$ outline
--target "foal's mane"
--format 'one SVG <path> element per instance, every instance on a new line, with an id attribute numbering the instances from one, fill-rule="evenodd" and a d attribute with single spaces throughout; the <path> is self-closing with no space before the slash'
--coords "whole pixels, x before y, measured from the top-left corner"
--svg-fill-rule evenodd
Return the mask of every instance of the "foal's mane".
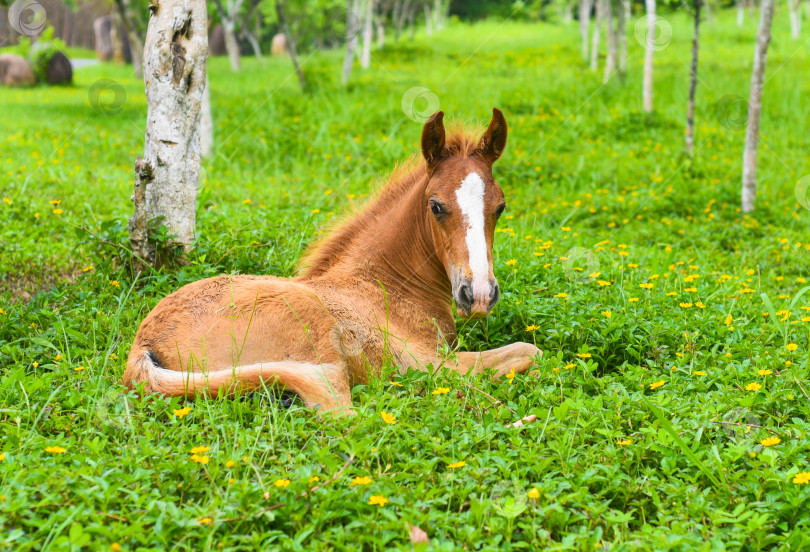
<path id="1" fill-rule="evenodd" d="M 327 271 L 348 247 L 365 229 L 369 228 L 396 205 L 398 199 L 417 186 L 425 186 L 427 182 L 426 164 L 421 154 L 414 154 L 407 160 L 394 168 L 384 185 L 378 189 L 361 208 L 346 213 L 328 230 L 326 236 L 308 247 L 299 263 L 299 275 L 306 277 L 316 276 Z M 460 126 L 453 125 L 448 130 L 445 147 L 449 156 L 458 157 L 470 157 L 478 147 L 481 133 L 475 133 Z"/>

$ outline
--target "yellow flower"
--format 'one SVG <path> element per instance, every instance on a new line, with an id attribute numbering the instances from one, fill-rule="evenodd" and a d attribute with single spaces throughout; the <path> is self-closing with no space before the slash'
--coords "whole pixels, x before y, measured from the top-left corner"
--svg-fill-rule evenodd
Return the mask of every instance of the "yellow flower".
<path id="1" fill-rule="evenodd" d="M 650 389 L 653 390 L 658 388 L 664 385 L 665 384 L 665 380 L 659 380 L 659 381 L 652 383 L 649 386 Z"/>
<path id="2" fill-rule="evenodd" d="M 591 358 L 593 356 L 589 353 L 577 353 L 577 355 L 576 356 L 583 359 Z"/>
<path id="3" fill-rule="evenodd" d="M 511 259 L 505 262 L 506 265 L 511 266 L 515 265 L 517 262 L 517 260 L 513 259 Z"/>
<path id="4" fill-rule="evenodd" d="M 576 366 L 575 364 L 571 363 L 566 365 L 562 368 L 568 370 Z"/>
<path id="5" fill-rule="evenodd" d="M 778 445 L 781 441 L 780 437 L 773 436 L 761 440 L 760 444 L 764 447 L 768 447 Z"/>
<path id="6" fill-rule="evenodd" d="M 187 415 L 190 411 L 190 407 L 186 407 L 179 409 L 175 409 L 173 410 L 174 416 L 179 417 L 177 418 L 182 418 Z"/>
<path id="7" fill-rule="evenodd" d="M 82 366 L 78 366 L 74 368 L 74 371 L 83 371 L 87 369 L 89 367 Z"/>
<path id="8" fill-rule="evenodd" d="M 84 272 L 86 272 L 90 271 L 94 269 L 94 266 L 92 265 L 88 265 L 81 270 Z"/>
<path id="9" fill-rule="evenodd" d="M 314 209 L 310 211 L 312 212 L 310 213 L 314 214 L 318 214 L 320 211 L 320 209 Z"/>
<path id="10" fill-rule="evenodd" d="M 632 297 L 627 299 L 627 302 L 638 302 L 639 300 L 639 299 L 635 297 Z"/>
<path id="11" fill-rule="evenodd" d="M 194 454 L 191 456 L 191 460 L 196 463 L 204 464 L 204 465 L 209 463 L 209 457 L 205 455 L 202 455 Z"/>
<path id="12" fill-rule="evenodd" d="M 680 305 L 679 306 L 683 308 L 690 308 L 694 305 L 691 303 L 682 302 L 678 304 Z"/>
<path id="13" fill-rule="evenodd" d="M 810 472 L 803 472 L 797 474 L 793 479 L 793 483 L 798 485 L 801 484 L 806 484 L 810 483 Z"/>
<path id="14" fill-rule="evenodd" d="M 393 425 L 397 423 L 397 421 L 396 416 L 384 411 L 380 412 L 382 418 L 385 423 Z"/>
<path id="15" fill-rule="evenodd" d="M 190 451 L 191 454 L 201 454 L 209 451 L 211 447 L 205 446 L 196 446 L 198 447 L 193 447 Z"/>
<path id="16" fill-rule="evenodd" d="M 117 288 L 120 288 L 120 283 L 116 280 L 112 280 L 111 282 L 110 280 L 110 285 Z"/>
<path id="17" fill-rule="evenodd" d="M 689 292 L 697 292 L 697 288 L 693 288 L 695 287 L 691 288 L 685 288 L 684 291 Z"/>
<path id="18" fill-rule="evenodd" d="M 447 467 L 451 469 L 461 468 L 465 466 L 467 462 L 463 461 L 459 461 L 448 465 Z"/>
<path id="19" fill-rule="evenodd" d="M 758 374 L 762 376 L 766 376 L 772 374 L 772 370 L 758 370 Z"/>
<path id="20" fill-rule="evenodd" d="M 530 325 L 526 327 L 525 331 L 530 332 L 531 332 L 535 331 L 540 328 L 539 326 L 535 325 Z"/>
<path id="21" fill-rule="evenodd" d="M 552 297 L 559 298 L 567 298 L 567 293 L 559 293 L 555 295 Z"/>
<path id="22" fill-rule="evenodd" d="M 536 488 L 532 488 L 527 494 L 527 495 L 529 499 L 533 499 L 535 500 L 539 498 L 540 494 L 538 489 Z"/>
<path id="23" fill-rule="evenodd" d="M 374 505 L 383 506 L 390 501 L 384 497 L 379 495 L 371 495 L 368 504 L 370 505 Z"/>
<path id="24" fill-rule="evenodd" d="M 354 486 L 363 485 L 368 485 L 372 483 L 372 479 L 370 477 L 366 476 L 361 476 L 363 477 L 355 477 L 350 485 Z"/>
<path id="25" fill-rule="evenodd" d="M 311 476 L 309 479 L 309 485 L 313 485 L 312 484 L 320 481 L 320 480 L 319 476 Z"/>
<path id="26" fill-rule="evenodd" d="M 612 285 L 611 282 L 603 280 L 600 280 L 597 282 L 599 286 L 603 287 Z"/>
<path id="27" fill-rule="evenodd" d="M 51 200 L 50 199 L 49 204 L 54 205 L 58 205 L 61 203 L 61 199 L 57 199 L 59 200 Z"/>
<path id="28" fill-rule="evenodd" d="M 793 343 L 786 345 L 787 350 L 791 352 L 795 351 L 798 349 L 798 345 L 794 343 Z"/>
<path id="29" fill-rule="evenodd" d="M 1 461 L 5 460 L 6 456 L 6 453 L 0 453 L 0 461 Z"/>
<path id="30" fill-rule="evenodd" d="M 508 372 L 505 376 L 508 380 L 509 378 L 510 385 L 513 381 L 513 378 L 514 380 L 516 374 L 515 373 L 514 368 L 512 368 L 509 373 Z"/>
<path id="31" fill-rule="evenodd" d="M 122 549 L 120 544 L 116 542 L 113 542 L 110 546 L 110 550 L 114 552 L 120 552 Z"/>
<path id="32" fill-rule="evenodd" d="M 695 306 L 701 309 L 705 309 L 705 304 L 702 302 L 697 302 L 696 301 Z"/>
<path id="33" fill-rule="evenodd" d="M 393 381 L 389 381 L 389 384 L 395 386 L 399 387 L 403 387 L 401 383 Z"/>
<path id="34" fill-rule="evenodd" d="M 58 446 L 49 446 L 44 449 L 47 452 L 54 454 L 62 454 L 66 452 L 66 449 L 62 447 Z"/>
<path id="35" fill-rule="evenodd" d="M 289 479 L 277 479 L 274 483 L 275 488 L 276 487 L 287 487 L 291 484 Z"/>
<path id="36" fill-rule="evenodd" d="M 213 519 L 209 517 L 204 517 L 197 520 L 199 524 L 203 524 L 203 525 L 212 523 L 213 521 Z"/>
<path id="37" fill-rule="evenodd" d="M 55 209 L 53 209 L 52 213 L 56 215 L 59 215 L 63 213 L 63 209 L 59 208 Z"/>
<path id="38" fill-rule="evenodd" d="M 703 376 L 707 375 L 707 373 L 703 371 L 694 371 L 693 373 L 696 375 Z"/>
<path id="39" fill-rule="evenodd" d="M 727 326 L 731 324 L 733 320 L 733 318 L 731 314 L 729 314 L 725 320 L 725 325 L 727 325 Z"/>
<path id="40" fill-rule="evenodd" d="M 757 391 L 763 387 L 758 383 L 752 382 L 754 383 L 749 383 L 745 388 L 745 390 L 750 391 Z"/>
<path id="41" fill-rule="evenodd" d="M 602 311 L 601 314 L 606 317 L 611 319 L 612 315 L 611 311 Z"/>
<path id="42" fill-rule="evenodd" d="M 627 440 L 622 440 L 617 442 L 617 444 L 621 446 L 625 446 L 629 445 L 633 443 L 632 439 L 625 439 Z"/>
<path id="43" fill-rule="evenodd" d="M 235 463 L 233 460 L 229 460 L 225 463 L 225 467 L 227 468 L 231 468 L 236 465 L 236 461 Z"/>
<path id="44" fill-rule="evenodd" d="M 450 388 L 443 387 L 439 387 L 431 392 L 434 395 L 438 395 L 445 394 L 450 392 Z"/>
<path id="45" fill-rule="evenodd" d="M 654 284 L 650 283 L 644 283 L 640 284 L 640 287 L 644 289 L 652 289 L 654 286 Z"/>

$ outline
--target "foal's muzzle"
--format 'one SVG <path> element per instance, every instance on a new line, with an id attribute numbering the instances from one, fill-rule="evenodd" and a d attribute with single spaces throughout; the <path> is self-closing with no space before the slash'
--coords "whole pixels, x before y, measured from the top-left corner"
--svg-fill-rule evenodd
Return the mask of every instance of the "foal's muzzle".
<path id="1" fill-rule="evenodd" d="M 497 282 L 494 278 L 488 281 L 486 285 L 479 285 L 474 287 L 472 281 L 464 279 L 454 285 L 453 294 L 459 314 L 465 317 L 474 318 L 482 318 L 488 315 L 494 305 L 498 302 L 499 296 L 499 287 Z"/>

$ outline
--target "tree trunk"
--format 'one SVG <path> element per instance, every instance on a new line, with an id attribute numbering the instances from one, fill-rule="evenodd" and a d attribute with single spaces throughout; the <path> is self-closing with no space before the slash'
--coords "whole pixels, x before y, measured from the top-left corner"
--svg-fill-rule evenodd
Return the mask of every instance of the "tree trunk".
<path id="1" fill-rule="evenodd" d="M 365 12 L 363 22 L 363 30 L 362 34 L 363 40 L 363 46 L 361 56 L 361 67 L 365 69 L 369 68 L 370 64 L 373 29 L 374 0 L 365 0 Z"/>
<path id="2" fill-rule="evenodd" d="M 378 14 L 375 18 L 375 25 L 376 31 L 377 45 L 378 49 L 383 49 L 385 42 L 385 16 L 382 14 Z"/>
<path id="3" fill-rule="evenodd" d="M 425 17 L 426 29 L 426 36 L 432 36 L 433 32 L 431 12 L 430 8 L 428 4 L 424 4 L 423 8 Z"/>
<path id="4" fill-rule="evenodd" d="M 618 54 L 616 33 L 614 28 L 613 11 L 613 0 L 604 0 L 605 4 L 606 29 L 607 49 L 606 61 L 604 66 L 603 83 L 607 83 L 609 81 L 616 69 Z"/>
<path id="5" fill-rule="evenodd" d="M 579 0 L 579 26 L 581 37 L 581 44 L 583 59 L 586 63 L 589 59 L 589 29 L 592 9 L 593 7 L 593 0 Z"/>
<path id="6" fill-rule="evenodd" d="M 745 7 L 744 0 L 736 0 L 737 16 L 737 26 L 742 27 L 744 23 L 745 13 Z"/>
<path id="7" fill-rule="evenodd" d="M 222 23 L 225 45 L 232 70 L 236 72 L 240 71 L 241 65 L 239 45 L 235 33 L 235 23 L 229 19 L 223 18 Z"/>
<path id="8" fill-rule="evenodd" d="M 353 67 L 355 52 L 357 48 L 358 40 L 357 36 L 359 29 L 359 22 L 355 14 L 358 8 L 358 0 L 347 0 L 347 27 L 346 31 L 347 35 L 346 48 L 346 52 L 344 58 L 342 70 L 342 83 L 345 85 L 348 81 Z"/>
<path id="9" fill-rule="evenodd" d="M 602 20 L 603 18 L 605 0 L 595 0 L 596 11 L 595 24 L 592 36 L 590 68 L 595 72 L 598 68 L 599 44 Z"/>
<path id="10" fill-rule="evenodd" d="M 694 34 L 692 48 L 692 61 L 690 77 L 690 84 L 687 111 L 687 122 L 685 136 L 685 147 L 687 154 L 691 157 L 694 153 L 694 113 L 695 95 L 697 83 L 698 58 L 699 48 L 699 38 L 700 18 L 701 0 L 694 0 Z"/>
<path id="11" fill-rule="evenodd" d="M 653 111 L 653 70 L 656 22 L 656 0 L 645 0 L 647 13 L 647 30 L 645 44 L 645 54 L 643 80 L 643 107 L 645 112 L 650 113 Z"/>
<path id="12" fill-rule="evenodd" d="M 618 16 L 617 31 L 619 39 L 619 45 L 620 49 L 618 70 L 621 79 L 623 80 L 626 72 L 628 51 L 627 50 L 627 24 L 630 2 L 630 0 L 620 0 L 620 3 L 618 11 Z"/>
<path id="13" fill-rule="evenodd" d="M 434 6 L 432 12 L 434 19 L 434 32 L 440 32 L 444 28 L 447 11 L 449 7 L 449 3 L 442 0 L 434 0 Z"/>
<path id="14" fill-rule="evenodd" d="M 801 30 L 801 11 L 800 0 L 787 0 L 790 14 L 791 32 L 793 38 L 797 40 L 800 36 Z"/>
<path id="15" fill-rule="evenodd" d="M 306 90 L 306 79 L 299 61 L 295 38 L 292 34 L 286 18 L 285 3 L 281 0 L 276 0 L 276 12 L 282 31 L 286 38 L 288 50 L 302 90 Z"/>
<path id="16" fill-rule="evenodd" d="M 213 124 L 210 99 L 210 86 L 207 73 L 205 85 L 201 101 L 200 112 L 200 140 L 201 156 L 207 158 L 211 156 L 213 152 Z"/>
<path id="17" fill-rule="evenodd" d="M 135 24 L 135 20 L 130 7 L 129 0 L 115 0 L 115 6 L 120 17 L 125 32 L 129 40 L 132 57 L 133 69 L 136 77 L 142 78 L 143 74 L 142 68 L 143 60 L 143 42 L 142 38 L 138 32 Z"/>
<path id="18" fill-rule="evenodd" d="M 757 151 L 765 68 L 767 59 L 767 52 L 771 37 L 771 29 L 774 12 L 774 0 L 761 0 L 761 17 L 757 34 L 752 72 L 743 166 L 742 189 L 742 213 L 753 212 L 756 193 Z"/>
<path id="19" fill-rule="evenodd" d="M 146 95 L 148 106 L 144 153 L 135 163 L 134 215 L 130 221 L 130 241 L 139 265 L 157 263 L 155 244 L 150 238 L 150 231 L 157 218 L 176 243 L 188 250 L 194 240 L 196 205 L 196 192 L 200 168 L 200 106 L 205 88 L 208 40 L 206 0 L 152 0 L 150 6 L 151 13 L 145 43 L 144 67 Z"/>

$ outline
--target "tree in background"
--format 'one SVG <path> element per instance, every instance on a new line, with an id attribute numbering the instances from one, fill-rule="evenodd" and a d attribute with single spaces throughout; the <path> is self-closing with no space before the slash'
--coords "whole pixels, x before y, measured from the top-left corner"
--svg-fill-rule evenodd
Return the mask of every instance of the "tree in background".
<path id="1" fill-rule="evenodd" d="M 155 222 L 163 226 L 174 243 L 188 249 L 194 240 L 196 211 L 196 193 L 200 168 L 200 109 L 207 81 L 207 13 L 205 0 L 151 0 L 149 21 L 144 50 L 145 85 L 148 108 L 144 152 L 144 156 L 137 159 L 135 166 L 134 214 L 130 221 L 130 238 L 133 252 L 140 264 L 158 264 L 162 261 L 156 256 L 156 244 L 152 237 Z"/>
<path id="2" fill-rule="evenodd" d="M 239 71 L 241 68 L 239 43 L 238 44 L 236 33 L 236 27 L 243 4 L 245 0 L 225 0 L 226 4 L 224 6 L 221 0 L 213 0 L 222 25 L 226 50 L 229 58 L 231 67 L 233 71 Z"/>
<path id="3" fill-rule="evenodd" d="M 692 61 L 690 75 L 690 84 L 687 109 L 687 121 L 685 135 L 685 147 L 687 154 L 691 157 L 694 152 L 694 115 L 695 95 L 697 83 L 700 17 L 701 0 L 693 0 L 694 14 L 694 32 L 692 50 Z"/>
<path id="4" fill-rule="evenodd" d="M 748 106 L 748 114 L 743 162 L 742 181 L 742 196 L 741 207 L 743 214 L 753 211 L 756 194 L 757 174 L 757 159 L 759 128 L 762 103 L 762 96 L 768 47 L 771 39 L 771 31 L 774 12 L 774 0 L 762 0 L 760 20 L 756 41 Z"/>
<path id="5" fill-rule="evenodd" d="M 793 38 L 797 40 L 800 36 L 801 30 L 801 17 L 802 19 L 800 0 L 787 0 L 787 2 L 790 14 L 791 32 Z"/>
<path id="6" fill-rule="evenodd" d="M 137 77 L 141 78 L 143 75 L 142 67 L 143 63 L 143 38 L 145 35 L 145 28 L 141 17 L 141 13 L 147 13 L 148 8 L 144 2 L 138 2 L 137 9 L 133 9 L 131 0 L 114 0 L 115 9 L 119 16 L 121 25 L 126 33 L 129 43 L 131 51 L 134 72 Z"/>
<path id="7" fill-rule="evenodd" d="M 645 112 L 650 113 L 653 111 L 653 75 L 656 27 L 656 0 L 645 0 L 647 15 L 647 30 L 645 44 L 645 53 L 643 79 L 643 88 L 642 92 L 643 100 L 643 107 Z"/>
<path id="8" fill-rule="evenodd" d="M 586 63 L 589 59 L 589 31 L 591 16 L 593 9 L 594 0 L 579 0 L 579 9 L 578 13 L 579 21 L 579 27 L 581 38 L 581 46 L 583 59 Z"/>

